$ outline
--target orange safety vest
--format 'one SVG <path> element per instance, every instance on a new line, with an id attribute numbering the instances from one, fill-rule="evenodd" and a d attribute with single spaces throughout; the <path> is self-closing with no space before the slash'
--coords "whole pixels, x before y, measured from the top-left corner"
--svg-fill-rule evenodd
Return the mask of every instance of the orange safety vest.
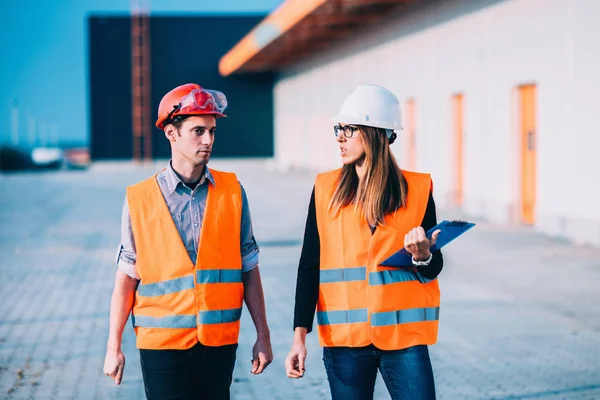
<path id="1" fill-rule="evenodd" d="M 317 175 L 315 186 L 315 199 L 317 222 L 320 239 L 320 285 L 317 312 L 317 319 L 320 342 L 323 347 L 362 347 L 372 344 L 383 350 L 397 350 L 423 344 L 434 344 L 437 340 L 440 294 L 437 280 L 428 280 L 421 276 L 416 269 L 403 269 L 378 266 L 381 262 L 403 247 L 405 234 L 422 223 L 432 185 L 430 175 L 405 171 L 401 171 L 408 184 L 408 191 L 406 207 L 386 216 L 384 225 L 379 225 L 373 234 L 364 216 L 354 212 L 354 206 L 344 207 L 336 217 L 332 218 L 328 208 L 334 192 L 341 169 Z"/>
<path id="2" fill-rule="evenodd" d="M 137 337 L 137 347 L 141 349 L 187 349 L 199 342 L 207 346 L 219 346 L 237 343 L 238 339 L 244 292 L 242 280 L 242 263 L 240 247 L 240 238 L 242 203 L 241 188 L 234 174 L 211 170 L 216 185 L 209 184 L 208 195 L 198 249 L 196 265 L 192 263 L 168 208 L 155 176 L 127 188 L 127 196 L 133 233 L 137 250 L 136 270 L 140 278 L 135 297 L 132 319 Z"/>

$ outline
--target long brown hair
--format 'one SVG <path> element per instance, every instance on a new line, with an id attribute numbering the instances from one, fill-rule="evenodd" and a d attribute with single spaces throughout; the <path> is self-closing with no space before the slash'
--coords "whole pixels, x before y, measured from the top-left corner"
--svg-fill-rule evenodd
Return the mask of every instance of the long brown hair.
<path id="1" fill-rule="evenodd" d="M 329 206 L 329 211 L 333 217 L 337 216 L 342 208 L 353 204 L 356 212 L 361 212 L 371 227 L 384 224 L 385 215 L 395 212 L 397 209 L 405 207 L 408 188 L 407 182 L 403 176 L 393 154 L 390 149 L 389 142 L 384 129 L 362 126 L 358 126 L 365 146 L 365 173 L 361 181 L 358 176 L 354 164 L 344 165 L 338 181 L 337 186 Z"/>

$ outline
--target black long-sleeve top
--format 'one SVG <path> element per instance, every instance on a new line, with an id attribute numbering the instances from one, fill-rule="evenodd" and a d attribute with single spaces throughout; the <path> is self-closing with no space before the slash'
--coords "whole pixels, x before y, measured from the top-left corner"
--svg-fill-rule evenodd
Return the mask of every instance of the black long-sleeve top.
<path id="1" fill-rule="evenodd" d="M 299 263 L 295 298 L 294 327 L 306 327 L 311 332 L 318 298 L 320 276 L 320 239 L 317 224 L 315 201 L 313 188 L 309 206 L 301 255 Z M 419 271 L 425 278 L 434 279 L 438 276 L 443 267 L 443 258 L 440 251 L 434 251 L 430 265 L 417 267 Z M 434 227 L 437 223 L 436 209 L 431 191 L 425 213 L 421 226 L 426 231 Z"/>

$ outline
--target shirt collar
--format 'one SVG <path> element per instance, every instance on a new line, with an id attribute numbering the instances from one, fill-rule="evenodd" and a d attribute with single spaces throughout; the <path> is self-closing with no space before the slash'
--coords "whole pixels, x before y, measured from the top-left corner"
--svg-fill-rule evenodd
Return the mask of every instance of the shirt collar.
<path id="1" fill-rule="evenodd" d="M 172 194 L 176 189 L 179 184 L 184 184 L 183 182 L 172 168 L 171 161 L 169 161 L 168 165 L 165 171 L 164 177 L 167 187 L 169 194 Z M 215 181 L 208 167 L 205 167 L 205 171 L 203 176 L 202 176 L 198 185 L 202 185 L 206 178 L 215 187 Z"/>
<path id="2" fill-rule="evenodd" d="M 212 187 L 216 186 L 214 178 L 209 168 L 206 165 L 205 170 L 204 177 L 214 186 Z"/>

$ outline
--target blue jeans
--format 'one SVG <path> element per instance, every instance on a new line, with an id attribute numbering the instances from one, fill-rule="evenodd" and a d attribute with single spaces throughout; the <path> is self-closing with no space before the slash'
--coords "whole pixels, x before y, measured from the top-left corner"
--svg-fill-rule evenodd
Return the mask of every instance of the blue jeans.
<path id="1" fill-rule="evenodd" d="M 395 351 L 386 351 L 371 346 L 359 348 L 337 347 L 324 347 L 323 358 L 333 400 L 373 400 L 374 389 L 378 368 L 381 372 L 383 379 L 390 395 L 393 400 L 435 400 L 435 390 L 433 374 L 427 346 L 422 345 Z"/>

